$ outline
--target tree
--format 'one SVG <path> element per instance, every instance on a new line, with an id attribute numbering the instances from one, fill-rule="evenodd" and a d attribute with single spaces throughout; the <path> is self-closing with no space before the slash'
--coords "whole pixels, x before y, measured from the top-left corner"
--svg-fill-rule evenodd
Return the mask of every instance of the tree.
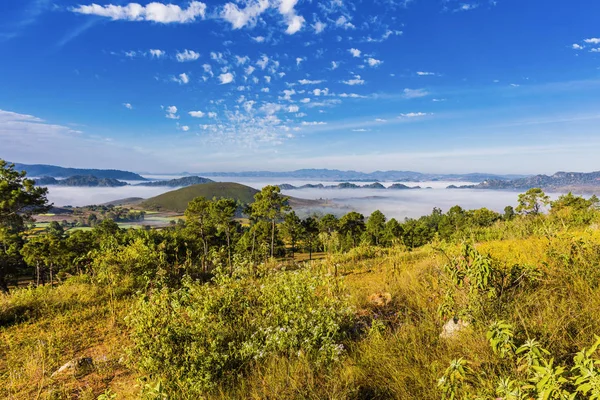
<path id="1" fill-rule="evenodd" d="M 184 214 L 186 218 L 188 232 L 194 237 L 196 237 L 201 241 L 203 250 L 202 263 L 202 268 L 204 272 L 207 272 L 207 263 L 209 242 L 215 228 L 213 219 L 211 213 L 211 202 L 203 197 L 197 197 L 188 203 L 187 209 Z"/>
<path id="2" fill-rule="evenodd" d="M 366 225 L 366 231 L 369 237 L 370 242 L 376 245 L 380 245 L 383 240 L 384 236 L 386 219 L 385 215 L 381 211 L 377 210 L 371 214 L 367 220 Z"/>
<path id="3" fill-rule="evenodd" d="M 399 222 L 395 218 L 391 218 L 385 225 L 385 233 L 384 231 L 386 245 L 392 244 L 402 236 L 403 229 Z"/>
<path id="4" fill-rule="evenodd" d="M 254 196 L 255 200 L 251 208 L 253 214 L 257 217 L 271 222 L 271 247 L 270 249 L 271 259 L 274 255 L 276 221 L 282 218 L 284 212 L 290 210 L 288 203 L 289 198 L 285 197 L 280 194 L 280 187 L 269 185 L 266 186 Z"/>
<path id="5" fill-rule="evenodd" d="M 307 246 L 309 250 L 309 260 L 312 260 L 312 255 L 314 243 L 317 241 L 319 230 L 318 224 L 316 218 L 312 217 L 308 217 L 302 221 L 302 231 L 303 229 L 302 235 Z"/>
<path id="6" fill-rule="evenodd" d="M 510 221 L 510 220 L 514 219 L 514 218 L 516 214 L 514 208 L 511 206 L 506 206 L 504 209 L 503 219 L 506 221 Z"/>
<path id="7" fill-rule="evenodd" d="M 530 215 L 537 215 L 542 211 L 542 207 L 546 206 L 550 204 L 550 198 L 543 192 L 541 188 L 530 188 L 527 192 L 523 194 L 519 194 L 518 199 L 518 205 L 516 211 L 519 213 Z"/>
<path id="8" fill-rule="evenodd" d="M 231 272 L 233 272 L 233 269 L 231 253 L 231 236 L 235 229 L 235 223 L 234 219 L 237 208 L 237 204 L 235 200 L 231 199 L 220 199 L 212 202 L 211 204 L 210 211 L 212 219 L 216 227 L 217 231 L 225 234 L 226 240 L 228 259 L 228 265 Z"/>
<path id="9" fill-rule="evenodd" d="M 291 248 L 292 258 L 294 258 L 294 254 L 296 249 L 296 244 L 298 240 L 302 234 L 302 222 L 295 212 L 291 211 L 285 215 L 283 223 L 281 227 L 285 238 L 289 240 L 291 244 Z"/>
<path id="10" fill-rule="evenodd" d="M 28 222 L 32 221 L 32 216 L 48 210 L 50 206 L 47 200 L 47 189 L 35 186 L 34 181 L 26 178 L 26 173 L 16 171 L 13 164 L 9 164 L 0 158 L 0 291 L 8 292 L 8 279 L 15 276 L 18 267 L 22 262 L 20 251 L 23 245 L 22 234 Z"/>
<path id="11" fill-rule="evenodd" d="M 353 247 L 356 247 L 357 241 L 361 234 L 365 231 L 365 227 L 364 216 L 361 214 L 353 211 L 353 212 L 348 213 L 341 218 L 339 222 L 339 229 L 342 234 L 351 238 Z"/>

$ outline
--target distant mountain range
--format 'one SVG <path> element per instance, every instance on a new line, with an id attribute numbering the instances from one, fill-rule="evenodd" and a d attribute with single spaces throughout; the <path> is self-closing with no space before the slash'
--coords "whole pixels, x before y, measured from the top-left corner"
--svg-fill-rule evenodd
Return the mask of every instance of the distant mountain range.
<path id="1" fill-rule="evenodd" d="M 468 185 L 457 187 L 452 185 L 448 188 L 469 189 L 495 189 L 518 190 L 525 190 L 538 187 L 548 191 L 557 191 L 561 192 L 570 191 L 600 191 L 600 171 L 588 173 L 568 172 L 558 172 L 551 176 L 545 175 L 539 175 L 510 180 L 499 180 L 495 179 L 487 180 L 475 185 Z"/>
<path id="2" fill-rule="evenodd" d="M 344 171 L 332 169 L 302 169 L 298 170 L 285 172 L 259 171 L 237 172 L 212 172 L 200 173 L 199 175 L 214 177 L 234 177 L 273 178 L 285 178 L 323 180 L 332 181 L 403 181 L 411 182 L 432 181 L 456 181 L 479 182 L 486 180 L 510 180 L 525 177 L 525 175 L 500 175 L 481 173 L 457 174 L 432 174 L 409 171 L 377 171 L 369 173 L 354 171 Z"/>
<path id="3" fill-rule="evenodd" d="M 289 184 L 284 184 L 276 185 L 282 190 L 291 190 L 314 189 L 372 189 L 395 190 L 400 190 L 421 189 L 421 187 L 419 186 L 410 187 L 406 185 L 398 183 L 393 184 L 387 188 L 382 184 L 377 182 L 369 184 L 363 185 L 357 185 L 353 183 L 345 182 L 336 185 L 308 184 L 300 186 L 296 186 Z"/>
<path id="4" fill-rule="evenodd" d="M 146 182 L 135 185 L 138 186 L 163 187 L 185 187 L 193 185 L 208 183 L 215 182 L 210 179 L 205 178 L 196 176 L 188 176 L 181 178 L 163 181 Z"/>
<path id="5" fill-rule="evenodd" d="M 47 186 L 52 185 L 76 187 L 119 187 L 128 185 L 127 183 L 111 178 L 99 178 L 95 176 L 85 175 L 77 175 L 64 179 L 58 180 L 52 177 L 43 177 L 35 180 L 36 184 L 40 186 Z"/>
<path id="6" fill-rule="evenodd" d="M 138 174 L 132 172 L 119 170 L 107 169 L 90 169 L 66 168 L 58 166 L 37 164 L 33 165 L 15 163 L 15 169 L 19 171 L 26 171 L 29 177 L 42 177 L 65 178 L 76 176 L 93 176 L 99 178 L 116 179 L 120 180 L 139 181 L 146 181 L 147 179 Z"/>

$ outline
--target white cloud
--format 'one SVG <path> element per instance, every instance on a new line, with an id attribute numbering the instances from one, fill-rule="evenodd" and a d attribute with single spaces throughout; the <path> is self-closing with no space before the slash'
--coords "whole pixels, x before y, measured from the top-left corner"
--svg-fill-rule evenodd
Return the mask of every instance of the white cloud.
<path id="1" fill-rule="evenodd" d="M 341 27 L 345 29 L 355 29 L 355 26 L 349 21 L 347 17 L 342 15 L 335 21 L 336 26 Z"/>
<path id="2" fill-rule="evenodd" d="M 297 16 L 294 8 L 298 0 L 279 0 L 279 11 L 286 21 L 289 27 L 286 29 L 286 33 L 291 35 L 301 30 L 305 20 L 302 16 Z"/>
<path id="3" fill-rule="evenodd" d="M 360 57 L 361 53 L 361 51 L 355 48 L 352 48 L 348 50 L 352 55 L 354 57 Z"/>
<path id="4" fill-rule="evenodd" d="M 314 96 L 326 96 L 329 94 L 329 90 L 328 88 L 322 89 L 317 89 L 319 88 L 315 89 L 312 92 Z"/>
<path id="5" fill-rule="evenodd" d="M 192 50 L 187 50 L 186 48 L 183 52 L 179 52 L 176 54 L 176 58 L 178 62 L 194 61 L 200 58 L 200 53 L 198 53 Z"/>
<path id="6" fill-rule="evenodd" d="M 177 5 L 153 2 L 143 6 L 137 3 L 130 3 L 124 6 L 110 4 L 103 6 L 95 4 L 87 5 L 82 5 L 70 8 L 72 12 L 83 14 L 100 16 L 110 18 L 114 21 L 117 20 L 140 21 L 148 21 L 160 23 L 187 23 L 195 21 L 198 17 L 205 18 L 206 5 L 198 1 L 189 2 L 188 9 L 183 9 Z"/>
<path id="7" fill-rule="evenodd" d="M 214 76 L 213 71 L 212 73 L 212 68 L 210 64 L 203 64 L 203 68 L 204 72 L 208 74 L 212 77 Z"/>
<path id="8" fill-rule="evenodd" d="M 356 85 L 363 85 L 365 82 L 361 77 L 360 75 L 354 75 L 354 78 L 343 82 L 345 84 L 353 86 Z"/>
<path id="9" fill-rule="evenodd" d="M 410 113 L 404 113 L 400 114 L 398 118 L 414 118 L 423 117 L 428 115 L 427 113 L 419 112 L 412 112 Z"/>
<path id="10" fill-rule="evenodd" d="M 189 129 L 189 126 L 184 125 L 180 127 L 181 130 L 185 132 L 189 131 L 190 127 Z"/>
<path id="11" fill-rule="evenodd" d="M 332 67 L 331 65 L 331 70 L 334 70 L 338 68 L 339 66 L 339 62 L 333 61 L 331 63 Z"/>
<path id="12" fill-rule="evenodd" d="M 594 53 L 600 52 L 600 48 L 593 48 L 589 51 L 592 52 L 596 52 Z"/>
<path id="13" fill-rule="evenodd" d="M 192 117 L 197 118 L 201 118 L 205 116 L 205 113 L 201 111 L 190 111 L 188 114 Z"/>
<path id="14" fill-rule="evenodd" d="M 367 132 L 371 130 L 369 129 L 360 128 L 358 129 L 352 129 L 353 132 Z"/>
<path id="15" fill-rule="evenodd" d="M 185 84 L 189 83 L 189 77 L 186 73 L 182 73 L 177 76 L 179 77 L 173 77 L 172 80 L 180 84 Z"/>
<path id="16" fill-rule="evenodd" d="M 297 57 L 296 60 L 296 65 L 299 66 L 302 62 L 306 60 L 306 58 L 304 57 Z"/>
<path id="17" fill-rule="evenodd" d="M 368 65 L 372 67 L 376 67 L 382 64 L 383 62 L 383 61 L 373 58 L 368 58 L 367 61 Z"/>
<path id="18" fill-rule="evenodd" d="M 309 98 L 304 98 L 300 100 L 300 102 L 305 104 L 310 103 L 311 99 Z"/>
<path id="19" fill-rule="evenodd" d="M 343 93 L 339 94 L 339 97 L 344 98 L 367 98 L 367 96 L 361 95 L 354 93 Z"/>
<path id="20" fill-rule="evenodd" d="M 255 68 L 253 66 L 249 65 L 250 66 L 246 67 L 244 71 L 246 75 L 251 75 L 255 70 Z"/>
<path id="21" fill-rule="evenodd" d="M 123 103 L 123 106 L 126 108 L 131 110 L 132 108 L 133 110 L 133 106 L 129 103 Z"/>
<path id="22" fill-rule="evenodd" d="M 267 87 L 262 88 L 261 89 L 260 88 L 261 92 L 265 93 L 269 93 L 270 91 L 271 90 Z"/>
<path id="23" fill-rule="evenodd" d="M 403 91 L 403 97 L 408 99 L 424 97 L 428 95 L 429 93 L 424 89 L 413 89 L 405 88 Z"/>
<path id="24" fill-rule="evenodd" d="M 578 44 L 573 44 L 572 47 L 572 49 L 577 50 L 582 50 L 584 47 Z"/>
<path id="25" fill-rule="evenodd" d="M 513 87 L 520 87 L 520 85 L 518 84 L 511 83 L 510 86 Z"/>
<path id="26" fill-rule="evenodd" d="M 286 89 L 282 91 L 284 95 L 281 99 L 290 101 L 292 95 L 296 94 L 296 91 L 293 89 Z"/>
<path id="27" fill-rule="evenodd" d="M 287 110 L 290 113 L 297 113 L 299 110 L 299 106 L 295 105 L 290 105 Z"/>
<path id="28" fill-rule="evenodd" d="M 421 71 L 418 71 L 415 73 L 419 76 L 435 76 L 439 74 L 432 72 Z"/>
<path id="29" fill-rule="evenodd" d="M 227 64 L 227 60 L 226 60 L 221 52 L 211 52 L 210 55 L 211 59 L 221 64 Z"/>
<path id="30" fill-rule="evenodd" d="M 225 73 L 218 76 L 221 83 L 222 84 L 228 84 L 234 81 L 234 77 L 232 73 Z"/>
<path id="31" fill-rule="evenodd" d="M 262 43 L 266 41 L 265 37 L 261 36 L 255 36 L 257 37 L 252 37 L 253 40 L 258 43 Z"/>
<path id="32" fill-rule="evenodd" d="M 269 0 L 258 0 L 251 2 L 249 1 L 244 9 L 240 9 L 235 3 L 226 3 L 220 14 L 222 18 L 231 23 L 233 29 L 239 29 L 247 25 L 255 25 L 258 17 L 269 8 Z"/>
<path id="33" fill-rule="evenodd" d="M 389 30 L 389 29 L 379 38 L 373 38 L 369 36 L 363 41 L 370 42 L 374 42 L 378 43 L 382 42 L 386 40 L 391 36 L 394 35 L 399 36 L 403 34 L 403 32 L 398 30 Z"/>
<path id="34" fill-rule="evenodd" d="M 328 123 L 321 121 L 314 121 L 310 122 L 304 121 L 301 124 L 301 125 L 306 126 L 312 126 L 325 125 Z"/>
<path id="35" fill-rule="evenodd" d="M 466 3 L 462 3 L 455 11 L 467 11 L 476 9 L 479 5 L 475 3 L 470 4 Z"/>
<path id="36" fill-rule="evenodd" d="M 179 117 L 180 116 L 176 115 L 178 111 L 177 107 L 173 105 L 174 106 L 169 106 L 164 109 L 167 111 L 166 118 L 171 119 L 179 119 Z"/>
<path id="37" fill-rule="evenodd" d="M 217 117 L 217 113 L 215 112 L 208 112 L 207 114 L 208 118 L 216 119 Z"/>
<path id="38" fill-rule="evenodd" d="M 152 58 L 161 58 L 165 56 L 165 51 L 158 49 L 150 49 L 149 52 Z"/>
<path id="39" fill-rule="evenodd" d="M 319 84 L 323 82 L 323 80 L 314 80 L 302 79 L 297 82 L 301 85 L 308 85 Z"/>
<path id="40" fill-rule="evenodd" d="M 589 39 L 585 39 L 584 42 L 590 44 L 600 44 L 600 38 L 587 38 Z"/>
<path id="41" fill-rule="evenodd" d="M 237 65 L 243 65 L 249 62 L 249 57 L 245 56 L 241 57 L 240 56 L 236 56 L 236 61 Z"/>
<path id="42" fill-rule="evenodd" d="M 256 66 L 257 65 L 263 70 L 265 69 L 269 61 L 269 60 L 268 56 L 264 55 L 262 55 L 261 59 L 256 62 Z"/>
<path id="43" fill-rule="evenodd" d="M 317 34 L 323 32 L 327 25 L 324 23 L 320 21 L 316 21 L 312 26 Z"/>
<path id="44" fill-rule="evenodd" d="M 380 118 L 376 118 L 375 121 L 376 122 L 383 123 L 388 121 L 385 119 Z"/>
<path id="45" fill-rule="evenodd" d="M 305 19 L 301 16 L 295 15 L 291 15 L 293 16 L 288 17 L 288 28 L 286 29 L 286 33 L 291 35 L 294 34 L 299 31 L 302 27 L 305 21 Z"/>

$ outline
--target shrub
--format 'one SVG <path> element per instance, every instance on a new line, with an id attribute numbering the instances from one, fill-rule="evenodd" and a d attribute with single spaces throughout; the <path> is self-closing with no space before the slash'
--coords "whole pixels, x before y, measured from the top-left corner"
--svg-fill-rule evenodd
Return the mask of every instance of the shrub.
<path id="1" fill-rule="evenodd" d="M 200 284 L 187 281 L 180 290 L 163 289 L 140 299 L 136 308 L 128 318 L 134 344 L 131 355 L 138 368 L 152 378 L 164 381 L 167 390 L 174 392 L 184 388 L 187 393 L 199 393 L 213 388 L 222 382 L 243 375 L 251 364 L 271 356 L 305 357 L 316 365 L 326 365 L 336 360 L 343 352 L 344 329 L 351 320 L 352 313 L 345 299 L 338 296 L 338 282 L 332 278 L 304 270 L 271 274 L 258 281 L 247 277 L 235 278 L 219 275 L 215 279 L 217 284 Z"/>

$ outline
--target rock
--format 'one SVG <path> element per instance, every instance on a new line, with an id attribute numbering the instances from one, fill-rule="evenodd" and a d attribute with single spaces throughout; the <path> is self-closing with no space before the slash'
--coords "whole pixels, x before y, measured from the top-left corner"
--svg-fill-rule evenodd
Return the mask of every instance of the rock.
<path id="1" fill-rule="evenodd" d="M 377 307 L 383 307 L 387 305 L 391 302 L 392 298 L 391 294 L 386 292 L 384 293 L 376 293 L 369 296 L 368 299 L 369 303 Z"/>
<path id="2" fill-rule="evenodd" d="M 93 362 L 92 358 L 86 357 L 81 358 L 73 359 L 62 366 L 50 376 L 53 378 L 66 373 L 71 372 L 75 375 L 79 376 L 86 375 L 93 370 Z"/>
<path id="3" fill-rule="evenodd" d="M 462 331 L 470 325 L 468 322 L 462 320 L 455 317 L 455 318 L 451 319 L 444 324 L 440 337 L 446 339 L 452 338 L 456 337 L 458 333 Z"/>

